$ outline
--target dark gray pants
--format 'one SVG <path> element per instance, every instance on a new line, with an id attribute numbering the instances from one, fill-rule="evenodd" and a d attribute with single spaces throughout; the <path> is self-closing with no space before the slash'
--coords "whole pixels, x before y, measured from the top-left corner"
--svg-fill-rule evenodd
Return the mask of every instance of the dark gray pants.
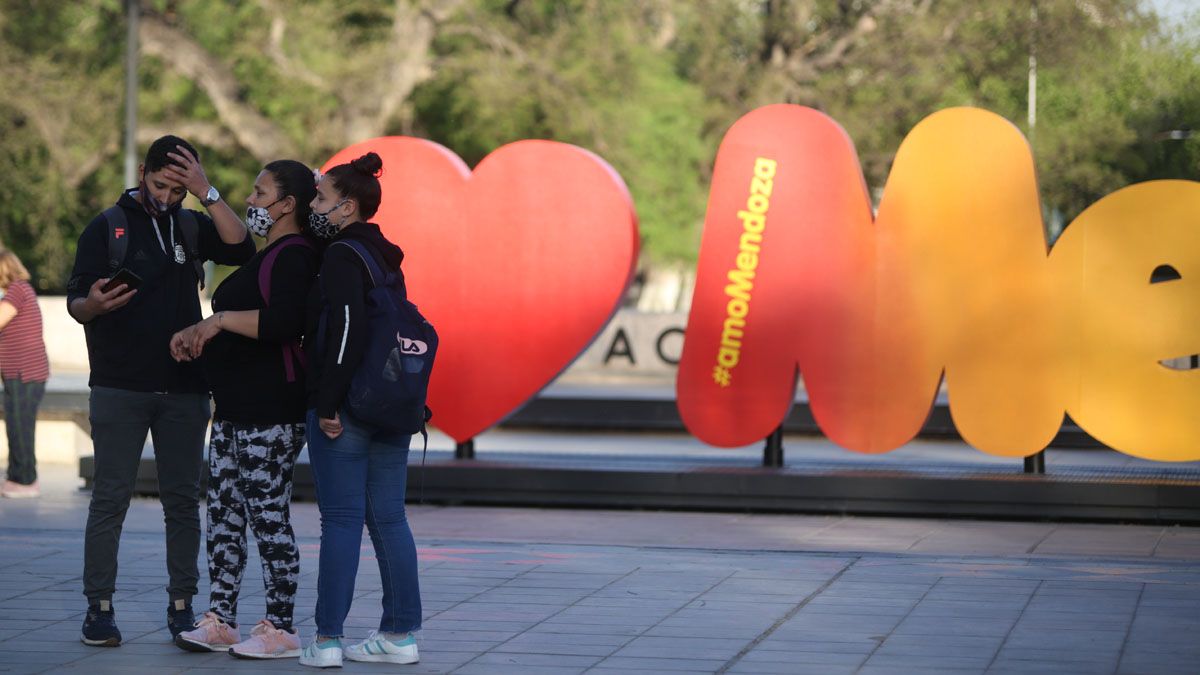
<path id="1" fill-rule="evenodd" d="M 95 456 L 93 487 L 85 535 L 83 585 L 89 602 L 111 599 L 116 586 L 119 539 L 136 480 L 140 460 L 147 432 L 151 434 L 156 461 L 160 500 L 164 511 L 169 598 L 190 600 L 197 592 L 198 573 L 197 560 L 200 545 L 199 482 L 203 459 L 204 434 L 210 415 L 208 394 L 159 394 L 129 391 L 104 387 L 93 387 L 90 396 L 90 417 Z"/>
<path id="2" fill-rule="evenodd" d="M 46 382 L 24 382 L 18 379 L 4 379 L 4 407 L 9 453 L 8 480 L 24 485 L 30 485 L 37 480 L 35 448 L 35 438 L 37 411 L 45 391 Z"/>

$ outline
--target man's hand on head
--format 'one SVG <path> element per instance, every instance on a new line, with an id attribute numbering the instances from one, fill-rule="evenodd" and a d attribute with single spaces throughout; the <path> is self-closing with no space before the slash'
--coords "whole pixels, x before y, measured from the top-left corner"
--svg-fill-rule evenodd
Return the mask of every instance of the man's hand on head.
<path id="1" fill-rule="evenodd" d="M 211 185 L 208 180 L 202 165 L 197 157 L 188 150 L 182 146 L 176 146 L 178 152 L 171 152 L 167 155 L 176 163 L 165 166 L 163 170 L 166 177 L 179 182 L 192 194 L 203 201 Z"/>

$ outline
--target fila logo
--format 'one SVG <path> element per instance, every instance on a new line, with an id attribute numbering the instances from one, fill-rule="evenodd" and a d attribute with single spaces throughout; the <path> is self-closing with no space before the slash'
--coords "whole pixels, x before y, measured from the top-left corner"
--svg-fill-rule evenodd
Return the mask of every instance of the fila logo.
<path id="1" fill-rule="evenodd" d="M 114 230 L 114 235 L 116 239 L 122 238 L 125 234 L 125 229 L 122 227 L 115 227 Z"/>
<path id="2" fill-rule="evenodd" d="M 424 341 L 411 339 L 402 337 L 397 333 L 396 338 L 400 346 L 401 352 L 408 355 L 418 355 L 425 354 L 428 350 L 428 346 Z"/>

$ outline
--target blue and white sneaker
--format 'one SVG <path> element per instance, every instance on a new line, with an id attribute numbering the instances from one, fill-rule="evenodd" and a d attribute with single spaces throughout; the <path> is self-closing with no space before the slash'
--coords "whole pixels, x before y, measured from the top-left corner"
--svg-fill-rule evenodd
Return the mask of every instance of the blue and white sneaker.
<path id="1" fill-rule="evenodd" d="M 366 662 L 381 662 L 397 664 L 413 664 L 419 661 L 418 650 L 415 638 L 412 633 L 408 633 L 400 640 L 386 638 L 377 631 L 372 631 L 366 640 L 359 644 L 350 646 L 345 649 L 345 657 L 353 661 Z"/>
<path id="2" fill-rule="evenodd" d="M 315 637 L 300 654 L 299 661 L 301 665 L 321 668 L 342 667 L 343 663 L 343 651 L 340 638 L 318 643 Z"/>

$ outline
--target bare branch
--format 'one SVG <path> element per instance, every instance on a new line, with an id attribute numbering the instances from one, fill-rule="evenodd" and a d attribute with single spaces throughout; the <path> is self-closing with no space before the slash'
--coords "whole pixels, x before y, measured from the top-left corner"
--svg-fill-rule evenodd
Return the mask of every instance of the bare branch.
<path id="1" fill-rule="evenodd" d="M 677 21 L 675 12 L 669 3 L 660 3 L 656 15 L 659 20 L 657 30 L 652 41 L 653 47 L 658 50 L 663 50 L 670 46 L 675 40 L 677 35 Z"/>
<path id="2" fill-rule="evenodd" d="M 439 24 L 444 22 L 450 18 L 463 4 L 463 0 L 427 0 L 421 11 L 429 16 L 434 22 Z"/>
<path id="3" fill-rule="evenodd" d="M 395 116 L 416 87 L 433 76 L 433 57 L 431 49 L 441 23 L 448 19 L 462 4 L 462 0 L 431 0 L 416 6 L 406 0 L 396 0 L 393 14 L 392 35 L 387 51 L 386 65 L 372 89 L 381 93 L 376 97 L 355 97 L 342 100 L 347 142 L 355 142 L 384 134 L 389 121 Z"/>
<path id="4" fill-rule="evenodd" d="M 570 90 L 570 85 L 562 79 L 559 72 L 542 60 L 531 57 L 521 44 L 497 30 L 485 30 L 479 21 L 468 21 L 463 23 L 445 27 L 441 32 L 445 35 L 458 35 L 471 37 L 488 46 L 497 54 L 512 57 L 517 63 L 534 71 L 539 77 L 552 84 L 557 89 L 564 92 Z"/>
<path id="5" fill-rule="evenodd" d="M 286 52 L 284 47 L 287 28 L 287 22 L 284 12 L 274 0 L 259 0 L 259 5 L 271 18 L 268 42 L 266 52 L 281 73 L 306 84 L 322 92 L 328 92 L 333 89 L 328 81 L 290 57 Z"/>
<path id="6" fill-rule="evenodd" d="M 120 145 L 120 137 L 115 134 L 110 134 L 108 139 L 104 146 L 95 152 L 81 159 L 77 159 L 66 166 L 61 166 L 61 175 L 66 187 L 71 190 L 78 189 L 80 185 L 103 165 L 117 155 Z"/>
<path id="7" fill-rule="evenodd" d="M 0 96 L 23 116 L 41 140 L 53 168 L 68 189 L 75 189 L 103 163 L 115 151 L 120 139 L 119 130 L 102 125 L 98 127 L 91 123 L 92 118 L 80 119 L 80 113 L 94 113 L 103 111 L 106 101 L 87 100 L 86 93 L 70 92 L 60 88 L 46 86 L 45 82 L 53 80 L 54 72 L 46 72 L 41 64 L 30 62 L 20 64 L 8 61 L 7 55 L 0 55 L 0 80 L 6 85 L 0 88 Z M 80 128 L 94 128 L 94 134 L 82 142 L 78 135 Z"/>
<path id="8" fill-rule="evenodd" d="M 193 40 L 190 35 L 173 27 L 155 14 L 146 14 L 141 18 L 139 37 L 145 53 L 157 56 L 167 62 L 176 71 L 194 81 L 208 95 L 225 127 L 229 129 L 240 145 L 262 162 L 279 156 L 288 145 L 287 140 L 271 121 L 240 98 L 236 77 L 226 65 Z"/>
<path id="9" fill-rule="evenodd" d="M 432 77 L 430 49 L 436 32 L 435 20 L 432 15 L 418 10 L 403 0 L 397 0 L 393 19 L 391 51 L 393 56 L 391 70 L 385 74 L 385 81 L 379 101 L 376 123 L 380 130 L 396 112 L 418 84 Z"/>
<path id="10" fill-rule="evenodd" d="M 819 57 L 813 60 L 813 65 L 818 69 L 826 69 L 841 62 L 847 51 L 861 38 L 877 29 L 878 23 L 872 15 L 864 14 L 856 23 L 855 27 L 849 32 L 838 38 L 828 50 Z"/>

